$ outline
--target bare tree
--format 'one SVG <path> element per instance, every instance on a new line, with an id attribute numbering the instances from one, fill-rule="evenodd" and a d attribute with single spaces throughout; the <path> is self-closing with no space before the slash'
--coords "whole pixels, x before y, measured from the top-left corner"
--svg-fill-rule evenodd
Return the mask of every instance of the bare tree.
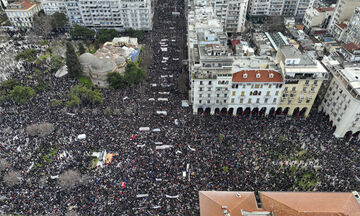
<path id="1" fill-rule="evenodd" d="M 53 27 L 52 26 L 52 21 L 51 17 L 47 16 L 43 11 L 41 11 L 39 12 L 33 16 L 33 29 L 34 33 L 38 36 L 44 36 L 44 37 L 48 36 L 51 32 Z"/>
<path id="2" fill-rule="evenodd" d="M 74 185 L 79 184 L 83 182 L 82 179 L 81 173 L 75 170 L 68 170 L 64 172 L 59 176 L 59 183 L 62 187 L 69 188 L 73 187 Z"/>
<path id="3" fill-rule="evenodd" d="M 54 127 L 53 124 L 49 123 L 42 123 L 40 124 L 36 124 L 27 126 L 26 131 L 30 136 L 38 136 L 42 137 L 46 136 L 50 134 L 54 131 Z"/>
<path id="4" fill-rule="evenodd" d="M 16 171 L 12 170 L 8 172 L 4 177 L 4 182 L 9 186 L 13 186 L 19 184 L 21 181 L 21 176 L 19 171 Z"/>

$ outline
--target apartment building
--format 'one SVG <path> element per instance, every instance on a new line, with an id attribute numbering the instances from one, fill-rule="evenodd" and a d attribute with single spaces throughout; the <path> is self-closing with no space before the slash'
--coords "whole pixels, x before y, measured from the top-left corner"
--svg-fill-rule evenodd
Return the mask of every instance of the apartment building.
<path id="1" fill-rule="evenodd" d="M 360 70 L 359 65 L 354 64 L 342 67 L 338 61 L 329 56 L 324 58 L 322 62 L 330 72 L 332 76 L 330 83 L 319 109 L 327 115 L 330 121 L 330 125 L 334 127 L 334 136 L 338 137 L 342 137 L 346 136 L 350 137 L 355 135 L 356 137 L 360 132 Z"/>
<path id="2" fill-rule="evenodd" d="M 32 27 L 33 15 L 40 11 L 41 8 L 39 3 L 36 2 L 31 0 L 23 0 L 21 1 L 20 1 L 9 4 L 5 10 L 10 22 L 11 22 L 12 26 L 17 27 L 23 27 L 28 28 Z"/>
<path id="3" fill-rule="evenodd" d="M 55 13 L 56 12 L 58 12 L 66 14 L 66 1 L 64 0 L 41 0 L 41 6 L 44 11 L 47 15 L 51 15 Z"/>
<path id="4" fill-rule="evenodd" d="M 360 6 L 356 8 L 355 9 L 354 13 L 350 20 L 345 32 L 343 41 L 346 43 L 353 43 L 360 44 Z"/>
<path id="5" fill-rule="evenodd" d="M 252 16 L 292 16 L 303 17 L 307 8 L 309 8 L 309 6 L 313 5 L 314 0 L 250 0 L 249 5 L 248 13 Z"/>
<path id="6" fill-rule="evenodd" d="M 50 15 L 56 12 L 60 12 L 64 13 L 68 16 L 70 25 L 76 24 L 98 29 L 101 28 L 112 28 L 120 30 L 131 28 L 138 30 L 152 30 L 153 6 L 151 0 L 100 0 L 96 1 L 90 0 L 42 0 L 42 3 L 45 13 Z"/>
<path id="7" fill-rule="evenodd" d="M 301 53 L 299 50 L 292 46 L 281 46 L 278 51 L 276 57 L 276 61 L 280 66 L 285 79 L 280 99 L 278 103 L 277 113 L 282 113 L 286 115 L 299 115 L 307 117 L 311 109 L 323 81 L 328 79 L 328 71 L 323 67 L 319 61 L 313 59 L 305 53 Z"/>
<path id="8" fill-rule="evenodd" d="M 334 12 L 334 8 L 329 7 L 327 8 L 310 8 L 306 10 L 303 20 L 304 28 L 305 31 L 312 31 L 310 30 L 314 27 L 326 28 Z"/>
<path id="9" fill-rule="evenodd" d="M 220 20 L 221 21 L 225 31 L 229 33 L 241 32 L 245 31 L 245 26 L 247 9 L 248 5 L 248 0 L 217 0 L 213 2 L 214 6 L 214 9 L 217 16 Z"/>
<path id="10" fill-rule="evenodd" d="M 337 5 L 336 3 L 334 14 L 331 18 L 329 23 L 328 28 L 329 33 L 333 34 L 334 28 L 336 24 L 342 23 L 346 21 L 349 21 L 352 16 L 354 13 L 356 7 L 360 6 L 360 1 L 358 0 L 338 0 Z"/>

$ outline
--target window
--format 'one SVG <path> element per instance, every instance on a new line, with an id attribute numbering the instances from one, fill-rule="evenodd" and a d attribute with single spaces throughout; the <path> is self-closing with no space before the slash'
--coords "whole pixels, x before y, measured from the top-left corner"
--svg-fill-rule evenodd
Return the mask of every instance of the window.
<path id="1" fill-rule="evenodd" d="M 202 96 L 202 94 L 199 94 L 200 99 Z"/>
<path id="2" fill-rule="evenodd" d="M 216 103 L 219 103 L 219 100 L 216 100 Z"/>
<path id="3" fill-rule="evenodd" d="M 235 101 L 235 99 L 233 97 L 231 100 L 231 103 L 234 103 Z"/>
<path id="4" fill-rule="evenodd" d="M 212 83 L 212 81 L 209 81 L 208 84 L 211 85 Z"/>
<path id="5" fill-rule="evenodd" d="M 227 94 L 224 94 L 224 97 L 227 97 Z"/>
<path id="6" fill-rule="evenodd" d="M 305 86 L 303 89 L 303 92 L 306 92 L 307 88 Z"/>
<path id="7" fill-rule="evenodd" d="M 305 83 L 306 85 L 309 84 L 309 80 L 306 80 Z"/>
<path id="8" fill-rule="evenodd" d="M 210 104 L 210 100 L 207 100 L 207 103 Z"/>
<path id="9" fill-rule="evenodd" d="M 314 83 L 316 86 L 318 82 L 318 80 L 315 80 Z"/>
<path id="10" fill-rule="evenodd" d="M 276 91 L 275 94 L 277 97 L 279 95 L 279 91 Z"/>
<path id="11" fill-rule="evenodd" d="M 232 96 L 235 96 L 236 92 L 234 91 L 232 91 Z"/>
<path id="12" fill-rule="evenodd" d="M 253 95 L 253 92 L 250 92 L 250 96 Z"/>
<path id="13" fill-rule="evenodd" d="M 248 104 L 251 104 L 251 98 L 248 99 Z"/>
<path id="14" fill-rule="evenodd" d="M 306 103 L 310 103 L 310 100 L 306 100 Z"/>
<path id="15" fill-rule="evenodd" d="M 255 84 L 255 88 L 259 88 L 260 85 L 259 84 Z"/>
<path id="16" fill-rule="evenodd" d="M 296 87 L 294 87 L 293 86 L 292 91 L 296 91 Z"/>
<path id="17" fill-rule="evenodd" d="M 240 103 L 243 103 L 243 98 L 240 98 Z"/>
<path id="18" fill-rule="evenodd" d="M 243 84 L 243 88 L 246 88 L 246 86 L 247 85 Z"/>
<path id="19" fill-rule="evenodd" d="M 220 94 L 217 94 L 218 99 L 220 96 Z"/>
<path id="20" fill-rule="evenodd" d="M 260 98 L 257 98 L 256 103 L 260 103 Z"/>
<path id="21" fill-rule="evenodd" d="M 266 96 L 270 96 L 270 91 L 267 91 Z"/>
<path id="22" fill-rule="evenodd" d="M 302 100 L 299 100 L 298 103 L 301 104 L 302 102 Z"/>
<path id="23" fill-rule="evenodd" d="M 226 100 L 224 100 L 224 103 L 226 103 Z"/>
<path id="24" fill-rule="evenodd" d="M 200 88 L 200 91 L 203 91 L 203 88 Z"/>
<path id="25" fill-rule="evenodd" d="M 277 99 L 278 98 L 274 98 L 273 101 L 273 103 L 276 103 Z"/>
<path id="26" fill-rule="evenodd" d="M 268 103 L 268 98 L 265 98 L 264 103 Z"/>
<path id="27" fill-rule="evenodd" d="M 210 88 L 209 86 L 208 91 L 211 91 L 211 87 Z"/>
<path id="28" fill-rule="evenodd" d="M 202 102 L 202 100 L 199 100 L 199 104 L 203 103 Z"/>
<path id="29" fill-rule="evenodd" d="M 203 85 L 203 81 L 200 81 L 200 85 Z"/>
<path id="30" fill-rule="evenodd" d="M 267 87 L 271 88 L 272 86 L 272 84 L 268 84 L 270 85 Z"/>
<path id="31" fill-rule="evenodd" d="M 288 89 L 288 87 L 285 87 L 284 89 L 285 93 Z"/>
<path id="32" fill-rule="evenodd" d="M 241 94 L 241 96 L 245 96 L 245 91 L 242 91 Z"/>
<path id="33" fill-rule="evenodd" d="M 208 97 L 211 97 L 211 94 L 208 94 Z"/>

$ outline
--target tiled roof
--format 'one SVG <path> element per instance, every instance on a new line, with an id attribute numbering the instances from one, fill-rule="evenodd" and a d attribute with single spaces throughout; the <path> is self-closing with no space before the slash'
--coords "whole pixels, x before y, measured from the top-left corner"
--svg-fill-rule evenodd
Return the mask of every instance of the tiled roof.
<path id="1" fill-rule="evenodd" d="M 317 11 L 321 13 L 321 12 L 332 11 L 334 10 L 334 8 L 328 7 L 324 8 L 315 8 Z"/>
<path id="2" fill-rule="evenodd" d="M 38 3 L 33 3 L 29 0 L 22 0 L 24 1 L 15 2 L 12 4 L 23 5 L 23 7 L 21 8 L 9 8 L 9 10 L 26 10 L 37 4 L 38 5 L 40 4 Z"/>
<path id="3" fill-rule="evenodd" d="M 240 40 L 232 40 L 231 42 L 232 46 L 234 46 L 240 44 Z"/>
<path id="4" fill-rule="evenodd" d="M 355 50 L 360 50 L 360 45 L 354 43 L 350 43 L 348 44 L 344 44 L 343 47 L 345 49 L 349 52 L 351 52 Z"/>
<path id="5" fill-rule="evenodd" d="M 281 74 L 279 72 L 271 70 L 243 70 L 233 74 L 232 82 L 283 82 L 283 78 Z M 258 79 L 255 75 L 260 74 L 260 76 Z M 245 72 L 247 75 L 247 77 L 245 79 L 244 76 Z M 273 78 L 270 78 L 270 74 L 273 74 Z"/>
<path id="6" fill-rule="evenodd" d="M 347 24 L 343 23 L 337 23 L 336 26 L 337 26 L 343 30 L 347 27 Z"/>
<path id="7" fill-rule="evenodd" d="M 360 205 L 357 201 L 352 193 L 326 192 L 259 192 L 263 208 L 257 208 L 255 196 L 253 192 L 206 191 L 199 191 L 200 209 L 200 216 L 224 216 L 224 208 L 233 216 L 242 216 L 242 210 L 248 212 L 271 212 L 277 216 L 349 216 L 360 216 Z"/>

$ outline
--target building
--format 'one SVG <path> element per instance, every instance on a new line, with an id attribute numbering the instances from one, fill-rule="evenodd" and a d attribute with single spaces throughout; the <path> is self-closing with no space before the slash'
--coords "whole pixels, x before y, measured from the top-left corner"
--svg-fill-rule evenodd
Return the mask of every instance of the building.
<path id="1" fill-rule="evenodd" d="M 251 0 L 249 3 L 249 7 L 248 11 L 249 15 L 254 16 L 290 16 L 303 17 L 307 8 L 313 4 L 314 0 L 270 0 L 266 1 L 262 0 Z"/>
<path id="2" fill-rule="evenodd" d="M 61 12 L 66 14 L 69 19 L 69 23 L 72 25 L 76 24 L 98 29 L 103 28 L 107 29 L 112 28 L 119 30 L 131 28 L 138 30 L 143 30 L 147 31 L 152 29 L 153 7 L 153 2 L 150 0 L 104 0 L 95 1 L 79 0 L 42 0 L 42 4 L 46 13 L 50 15 L 56 12 Z"/>
<path id="3" fill-rule="evenodd" d="M 333 27 L 332 31 L 331 32 L 332 36 L 338 40 L 336 41 L 342 41 L 345 34 L 346 28 L 347 28 L 347 24 L 343 22 L 344 23 L 336 23 Z"/>
<path id="4" fill-rule="evenodd" d="M 318 92 L 323 81 L 328 79 L 328 71 L 322 66 L 320 62 L 312 58 L 305 53 L 302 53 L 297 49 L 292 46 L 281 46 L 278 51 L 276 57 L 276 62 L 280 65 L 283 74 L 285 78 L 285 82 L 278 105 L 277 113 L 283 113 L 289 115 L 299 115 L 307 117 L 311 109 Z"/>
<path id="5" fill-rule="evenodd" d="M 313 27 L 315 27 L 326 28 L 334 12 L 334 8 L 329 7 L 327 8 L 310 8 L 306 10 L 303 21 L 305 31 L 310 32 Z"/>
<path id="6" fill-rule="evenodd" d="M 39 3 L 36 2 L 31 0 L 24 0 L 16 2 L 15 2 L 8 5 L 6 10 L 5 11 L 13 27 L 23 27 L 28 28 L 32 27 L 33 15 L 39 12 L 41 8 Z"/>
<path id="7" fill-rule="evenodd" d="M 247 9 L 248 5 L 248 0 L 218 0 L 214 1 L 214 9 L 217 16 L 221 21 L 223 25 L 226 32 L 231 33 L 242 32 L 246 30 L 245 26 Z"/>
<path id="8" fill-rule="evenodd" d="M 79 62 L 80 62 L 83 74 L 82 75 L 89 77 L 94 85 L 100 87 L 108 87 L 107 74 L 115 71 L 119 73 L 124 73 L 127 62 L 136 61 L 140 52 L 141 46 L 137 44 L 137 38 L 122 37 L 120 38 L 114 38 L 112 42 L 106 42 L 101 48 L 97 50 L 95 54 L 85 53 L 79 56 Z"/>
<path id="9" fill-rule="evenodd" d="M 337 48 L 337 52 L 341 55 L 342 59 L 341 63 L 346 62 L 360 62 L 360 45 L 354 43 L 351 43 L 347 44 L 343 44 L 338 50 Z"/>
<path id="10" fill-rule="evenodd" d="M 358 135 L 360 131 L 360 70 L 359 65 L 353 65 L 342 67 L 339 62 L 329 57 L 325 57 L 322 62 L 325 65 L 332 75 L 332 79 L 320 106 L 319 110 L 323 112 L 329 117 L 330 125 L 334 127 L 334 136 L 339 137 Z"/>
<path id="11" fill-rule="evenodd" d="M 335 25 L 338 23 L 342 23 L 346 21 L 349 21 L 352 16 L 354 13 L 354 9 L 358 6 L 360 6 L 360 1 L 358 0 L 338 0 L 336 5 L 334 13 L 329 22 L 328 29 L 329 33 L 333 34 L 334 29 L 333 31 Z"/>
<path id="12" fill-rule="evenodd" d="M 324 215 L 329 216 L 338 216 L 342 215 L 351 216 L 360 216 L 360 200 L 359 195 L 356 191 L 350 192 L 243 192 L 221 191 L 199 191 L 200 212 L 200 216 L 276 216 L 293 216 L 297 215 L 306 216 Z"/>
<path id="13" fill-rule="evenodd" d="M 360 44 L 360 6 L 355 9 L 353 16 L 352 16 L 346 29 L 346 34 L 344 34 L 344 36 L 343 41 L 346 43 L 353 43 Z"/>
<path id="14" fill-rule="evenodd" d="M 64 0 L 41 0 L 41 6 L 45 13 L 45 14 L 50 15 L 55 14 L 53 13 L 58 12 L 66 14 L 66 1 Z"/>

